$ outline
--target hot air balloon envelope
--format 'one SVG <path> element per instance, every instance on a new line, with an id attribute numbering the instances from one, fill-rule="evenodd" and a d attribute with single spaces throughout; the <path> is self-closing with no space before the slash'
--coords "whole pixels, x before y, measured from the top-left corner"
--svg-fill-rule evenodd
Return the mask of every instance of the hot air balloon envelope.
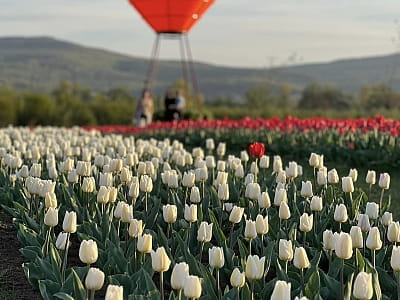
<path id="1" fill-rule="evenodd" d="M 150 26 L 158 33 L 183 33 L 188 32 L 214 2 L 216 0 L 128 0 L 136 9 Z"/>

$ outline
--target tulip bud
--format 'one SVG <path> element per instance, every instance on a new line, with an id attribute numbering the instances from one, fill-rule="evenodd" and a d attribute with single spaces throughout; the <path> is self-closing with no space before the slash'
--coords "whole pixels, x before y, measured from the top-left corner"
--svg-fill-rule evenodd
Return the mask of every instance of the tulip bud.
<path id="1" fill-rule="evenodd" d="M 77 228 L 75 227 L 77 227 L 76 223 L 77 217 L 75 212 L 68 212 L 68 210 L 65 214 L 63 222 L 63 231 L 66 232 L 71 233 L 75 233 Z"/>
<path id="2" fill-rule="evenodd" d="M 105 298 L 105 300 L 123 300 L 123 286 L 111 285 L 110 283 L 107 288 Z"/>
<path id="3" fill-rule="evenodd" d="M 377 250 L 381 249 L 382 245 L 382 241 L 381 241 L 379 229 L 376 227 L 372 227 L 369 232 L 368 237 L 367 235 L 366 245 L 369 249 L 373 250 Z"/>
<path id="4" fill-rule="evenodd" d="M 387 173 L 382 173 L 380 174 L 379 183 L 379 187 L 382 189 L 389 189 L 390 183 L 390 175 Z"/>
<path id="5" fill-rule="evenodd" d="M 270 300 L 290 300 L 291 298 L 291 283 L 286 283 L 288 282 L 277 280 L 279 281 L 276 281 L 273 292 L 271 296 Z"/>
<path id="6" fill-rule="evenodd" d="M 322 202 L 322 198 L 318 196 L 313 196 L 311 200 L 310 206 L 312 211 L 322 211 L 323 206 Z"/>
<path id="7" fill-rule="evenodd" d="M 145 234 L 143 235 L 139 235 L 138 237 L 137 246 L 137 250 L 142 253 L 150 253 L 152 249 L 152 236 L 149 234 Z"/>
<path id="8" fill-rule="evenodd" d="M 133 220 L 133 206 L 126 203 L 125 202 L 122 206 L 121 213 L 121 221 L 124 223 L 129 223 L 132 218 Z"/>
<path id="9" fill-rule="evenodd" d="M 292 241 L 290 240 L 279 239 L 279 258 L 284 261 L 291 261 L 293 258 L 293 252 Z"/>
<path id="10" fill-rule="evenodd" d="M 282 161 L 280 156 L 278 155 L 277 155 L 273 157 L 273 173 L 277 174 L 278 173 L 281 171 L 282 171 Z"/>
<path id="11" fill-rule="evenodd" d="M 254 174 L 250 173 L 248 174 L 247 174 L 245 178 L 244 183 L 246 187 L 246 189 L 245 196 L 248 197 L 248 195 L 249 191 L 248 191 L 247 187 L 249 184 L 253 184 L 254 182 Z"/>
<path id="12" fill-rule="evenodd" d="M 264 274 L 264 269 L 265 257 L 260 258 L 256 255 L 249 255 L 246 262 L 245 276 L 249 279 L 252 280 L 257 280 L 262 278 Z"/>
<path id="13" fill-rule="evenodd" d="M 261 193 L 260 189 L 260 185 L 257 183 L 249 183 L 246 187 L 245 196 L 251 199 L 252 200 L 258 200 L 258 198 Z"/>
<path id="14" fill-rule="evenodd" d="M 190 205 L 185 204 L 185 208 L 184 215 L 185 220 L 190 223 L 198 221 L 197 220 L 197 205 L 193 204 L 189 206 Z"/>
<path id="15" fill-rule="evenodd" d="M 389 224 L 388 228 L 387 237 L 390 242 L 396 243 L 400 242 L 400 226 L 399 222 L 393 222 Z"/>
<path id="16" fill-rule="evenodd" d="M 217 170 L 221 172 L 225 172 L 226 166 L 226 162 L 224 161 L 219 160 L 217 163 Z"/>
<path id="17" fill-rule="evenodd" d="M 144 175 L 140 177 L 140 181 L 139 185 L 140 191 L 144 192 L 145 193 L 150 193 L 152 191 L 153 187 L 152 179 L 151 177 L 147 175 Z"/>
<path id="18" fill-rule="evenodd" d="M 342 189 L 344 193 L 350 193 L 354 192 L 354 188 L 353 181 L 352 177 L 342 177 Z"/>
<path id="19" fill-rule="evenodd" d="M 400 246 L 393 246 L 391 257 L 391 261 L 390 261 L 393 271 L 400 271 Z"/>
<path id="20" fill-rule="evenodd" d="M 192 171 L 188 171 L 190 172 L 184 172 L 183 178 L 182 181 L 182 186 L 190 188 L 194 186 L 195 182 L 195 173 Z"/>
<path id="21" fill-rule="evenodd" d="M 184 294 L 187 298 L 191 299 L 195 299 L 200 298 L 202 290 L 201 285 L 200 278 L 196 276 L 190 275 L 186 278 L 184 286 Z"/>
<path id="22" fill-rule="evenodd" d="M 325 186 L 327 183 L 327 176 L 324 170 L 323 171 L 322 169 L 317 172 L 317 184 L 321 186 Z"/>
<path id="23" fill-rule="evenodd" d="M 163 206 L 163 217 L 165 222 L 170 224 L 176 222 L 177 216 L 177 209 L 176 205 L 172 205 L 168 204 Z"/>
<path id="24" fill-rule="evenodd" d="M 295 267 L 299 269 L 309 268 L 310 266 L 310 262 L 309 262 L 307 254 L 304 248 L 302 247 L 296 247 L 295 251 L 294 256 L 293 262 Z"/>
<path id="25" fill-rule="evenodd" d="M 197 240 L 204 243 L 210 241 L 212 237 L 212 229 L 213 225 L 212 223 L 208 224 L 207 222 L 203 221 L 202 223 L 201 221 L 198 231 Z"/>
<path id="26" fill-rule="evenodd" d="M 283 188 L 278 189 L 278 187 L 275 191 L 274 200 L 274 205 L 276 206 L 280 206 L 282 202 L 287 202 L 287 193 L 285 189 Z"/>
<path id="27" fill-rule="evenodd" d="M 335 248 L 335 243 L 334 236 L 331 230 L 325 230 L 323 233 L 323 248 L 326 250 L 334 250 Z"/>
<path id="28" fill-rule="evenodd" d="M 68 172 L 67 179 L 69 183 L 77 183 L 79 179 L 79 177 L 75 169 L 73 169 Z"/>
<path id="29" fill-rule="evenodd" d="M 376 183 L 376 172 L 372 170 L 368 170 L 366 177 L 366 183 L 370 185 L 372 185 Z"/>
<path id="30" fill-rule="evenodd" d="M 372 274 L 364 272 L 360 272 L 357 276 L 354 282 L 353 291 L 353 296 L 357 299 L 363 300 L 367 300 L 372 299 L 373 295 L 372 276 Z"/>
<path id="31" fill-rule="evenodd" d="M 304 213 L 300 218 L 300 225 L 299 227 L 300 231 L 305 232 L 309 232 L 312 230 L 313 224 L 313 215 L 309 215 L 306 213 Z"/>
<path id="32" fill-rule="evenodd" d="M 100 188 L 97 195 L 97 202 L 103 204 L 107 203 L 109 198 L 109 191 L 107 187 L 105 186 L 100 186 Z"/>
<path id="33" fill-rule="evenodd" d="M 57 226 L 58 222 L 58 209 L 56 209 L 52 207 L 50 207 L 46 213 L 44 218 L 44 222 L 47 226 L 52 227 L 53 227 Z"/>
<path id="34" fill-rule="evenodd" d="M 285 220 L 289 219 L 291 215 L 289 207 L 287 203 L 285 202 L 281 202 L 279 209 L 279 217 L 281 220 Z"/>
<path id="35" fill-rule="evenodd" d="M 238 207 L 239 206 L 234 206 L 230 213 L 229 220 L 232 223 L 239 223 L 241 220 L 244 212 L 244 208 Z"/>
<path id="36" fill-rule="evenodd" d="M 207 138 L 206 141 L 206 149 L 209 150 L 214 150 L 215 148 L 214 140 L 211 138 Z"/>
<path id="37" fill-rule="evenodd" d="M 243 165 L 240 164 L 235 170 L 234 176 L 237 178 L 243 178 L 244 176 L 244 172 Z"/>
<path id="38" fill-rule="evenodd" d="M 358 225 L 361 229 L 362 232 L 368 232 L 370 230 L 370 226 L 369 217 L 365 214 L 360 214 L 359 217 L 358 221 Z"/>
<path id="39" fill-rule="evenodd" d="M 224 203 L 224 209 L 225 211 L 230 212 L 232 211 L 233 205 L 234 204 L 230 203 L 226 202 L 228 203 Z"/>
<path id="40" fill-rule="evenodd" d="M 215 160 L 214 156 L 210 155 L 208 156 L 206 156 L 206 167 L 209 169 L 214 169 L 216 166 Z"/>
<path id="41" fill-rule="evenodd" d="M 309 165 L 314 168 L 318 168 L 319 164 L 319 163 L 320 156 L 319 155 L 315 153 L 311 153 L 309 160 Z"/>
<path id="42" fill-rule="evenodd" d="M 293 161 L 294 162 L 289 162 L 289 165 L 287 169 L 286 170 L 286 174 L 288 178 L 296 178 L 298 175 L 298 170 L 297 163 Z"/>
<path id="43" fill-rule="evenodd" d="M 347 209 L 345 205 L 343 204 L 338 204 L 340 205 L 336 205 L 334 215 L 334 220 L 338 222 L 343 223 L 347 221 L 348 220 Z"/>
<path id="44" fill-rule="evenodd" d="M 245 282 L 245 272 L 241 273 L 238 268 L 235 268 L 232 273 L 230 279 L 231 286 L 235 288 L 239 288 L 243 287 L 243 286 Z"/>
<path id="45" fill-rule="evenodd" d="M 53 192 L 48 192 L 50 193 L 46 193 L 45 198 L 45 206 L 47 209 L 51 207 L 56 208 L 57 206 L 57 201 L 56 194 Z"/>
<path id="46" fill-rule="evenodd" d="M 191 189 L 190 198 L 190 202 L 195 203 L 200 203 L 201 201 L 199 188 L 197 186 L 193 186 Z"/>
<path id="47" fill-rule="evenodd" d="M 358 177 L 358 173 L 357 169 L 350 169 L 348 177 L 351 177 L 353 182 L 356 182 Z"/>
<path id="48" fill-rule="evenodd" d="M 219 269 L 223 267 L 224 263 L 224 253 L 222 248 L 220 247 L 213 247 L 209 249 L 209 263 L 212 268 L 214 268 Z"/>
<path id="49" fill-rule="evenodd" d="M 206 167 L 202 167 L 204 168 L 199 168 L 195 169 L 195 181 L 200 182 L 198 181 L 203 181 L 207 180 L 208 176 L 208 171 Z"/>
<path id="50" fill-rule="evenodd" d="M 164 272 L 168 270 L 171 262 L 164 248 L 165 247 L 160 247 L 155 251 L 153 250 L 151 251 L 152 267 L 155 272 Z"/>
<path id="51" fill-rule="evenodd" d="M 382 224 L 385 226 L 389 226 L 389 224 L 393 222 L 393 217 L 392 213 L 388 212 L 385 212 L 382 217 Z"/>
<path id="52" fill-rule="evenodd" d="M 298 165 L 297 167 L 298 169 L 297 173 L 298 171 L 298 176 L 302 176 L 303 174 L 303 169 L 301 165 Z"/>
<path id="53" fill-rule="evenodd" d="M 93 177 L 85 177 L 84 179 L 83 177 L 82 190 L 82 191 L 88 193 L 92 193 L 94 191 L 95 185 L 95 181 Z"/>
<path id="54" fill-rule="evenodd" d="M 131 219 L 128 231 L 129 232 L 129 236 L 133 238 L 136 238 L 142 234 L 143 230 L 143 220 Z"/>
<path id="55" fill-rule="evenodd" d="M 223 183 L 225 184 L 220 184 L 218 187 L 218 199 L 222 201 L 230 200 L 229 199 L 229 187 L 227 183 Z"/>
<path id="56" fill-rule="evenodd" d="M 96 262 L 98 258 L 98 251 L 97 244 L 95 241 L 91 240 L 83 240 L 80 245 L 79 253 L 79 257 L 82 262 L 86 264 L 92 264 Z"/>
<path id="57" fill-rule="evenodd" d="M 270 161 L 269 156 L 263 155 L 260 159 L 259 163 L 259 167 L 262 169 L 266 169 L 269 168 Z"/>
<path id="58" fill-rule="evenodd" d="M 121 171 L 120 178 L 121 182 L 125 185 L 127 185 L 131 182 L 132 178 L 132 173 L 130 169 L 126 167 L 123 167 Z"/>
<path id="59" fill-rule="evenodd" d="M 366 213 L 370 219 L 375 220 L 378 218 L 379 214 L 379 205 L 377 203 L 373 202 L 368 202 L 366 205 Z"/>
<path id="60" fill-rule="evenodd" d="M 99 290 L 103 287 L 105 276 L 105 275 L 100 269 L 96 268 L 90 268 L 85 279 L 85 285 L 87 290 L 90 290 L 95 291 Z"/>
<path id="61" fill-rule="evenodd" d="M 71 243 L 72 242 L 68 242 L 68 245 L 66 245 L 67 241 L 67 233 L 61 231 L 57 237 L 55 244 L 57 249 L 61 250 L 65 250 L 65 249 L 70 247 Z"/>
<path id="62" fill-rule="evenodd" d="M 339 177 L 337 172 L 336 169 L 334 169 L 330 170 L 327 174 L 328 178 L 328 183 L 333 184 L 337 184 L 339 181 Z"/>
<path id="63" fill-rule="evenodd" d="M 183 290 L 184 288 L 185 281 L 189 275 L 189 266 L 186 262 L 182 262 L 177 264 L 176 264 L 173 269 L 171 276 L 171 285 L 172 289 L 177 290 Z"/>
<path id="64" fill-rule="evenodd" d="M 139 194 L 139 181 L 138 177 L 134 176 L 135 177 L 132 177 L 130 186 L 129 191 L 128 193 L 129 197 L 133 198 L 133 200 L 136 200 L 138 198 Z"/>
<path id="65" fill-rule="evenodd" d="M 261 209 L 265 208 L 269 208 L 271 206 L 270 199 L 268 192 L 263 192 L 259 195 L 258 200 L 258 204 Z"/>
<path id="66" fill-rule="evenodd" d="M 360 227 L 356 226 L 352 226 L 350 231 L 350 235 L 352 240 L 352 247 L 355 248 L 363 248 L 363 237 L 362 232 Z"/>
<path id="67" fill-rule="evenodd" d="M 313 196 L 312 185 L 311 181 L 308 181 L 304 182 L 303 180 L 301 190 L 301 196 L 307 198 L 309 198 Z"/>
<path id="68" fill-rule="evenodd" d="M 256 228 L 257 234 L 263 235 L 267 233 L 268 233 L 269 229 L 268 218 L 268 216 L 263 217 L 262 215 L 257 215 L 256 220 Z"/>
<path id="69" fill-rule="evenodd" d="M 256 225 L 255 221 L 250 220 L 246 220 L 245 231 L 244 235 L 246 239 L 250 240 L 256 238 L 257 236 Z"/>
<path id="70" fill-rule="evenodd" d="M 352 241 L 351 236 L 347 233 L 341 232 L 336 236 L 335 241 L 335 252 L 338 257 L 342 259 L 350 259 L 353 253 L 352 246 Z"/>
<path id="71" fill-rule="evenodd" d="M 276 183 L 280 183 L 285 184 L 286 182 L 286 172 L 282 170 L 283 171 L 279 171 L 276 176 Z"/>

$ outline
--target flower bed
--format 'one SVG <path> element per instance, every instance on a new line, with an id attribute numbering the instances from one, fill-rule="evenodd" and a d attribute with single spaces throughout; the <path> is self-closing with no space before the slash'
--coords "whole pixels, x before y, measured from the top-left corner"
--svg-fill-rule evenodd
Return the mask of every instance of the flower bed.
<path id="1" fill-rule="evenodd" d="M 253 144 L 232 156 L 229 147 L 215 138 L 189 137 L 201 141 L 194 147 L 167 139 L 141 139 L 126 135 L 102 135 L 97 132 L 74 129 L 39 128 L 34 130 L 8 128 L 0 131 L 1 175 L 1 206 L 13 216 L 18 229 L 18 238 L 25 245 L 20 251 L 31 261 L 22 266 L 30 283 L 39 290 L 44 299 L 93 299 L 97 290 L 107 285 L 106 299 L 251 299 L 290 299 L 304 297 L 311 299 L 396 299 L 399 290 L 400 250 L 396 245 L 400 240 L 400 227 L 390 213 L 390 176 L 385 172 L 376 178 L 376 173 L 360 174 L 354 169 L 340 175 L 333 169 L 327 170 L 324 163 L 326 156 L 311 153 L 307 164 L 299 165 L 293 161 L 283 161 L 279 156 L 267 157 L 263 143 Z M 385 132 L 377 134 L 376 140 L 394 138 Z M 364 180 L 370 188 L 364 191 L 357 186 Z"/>

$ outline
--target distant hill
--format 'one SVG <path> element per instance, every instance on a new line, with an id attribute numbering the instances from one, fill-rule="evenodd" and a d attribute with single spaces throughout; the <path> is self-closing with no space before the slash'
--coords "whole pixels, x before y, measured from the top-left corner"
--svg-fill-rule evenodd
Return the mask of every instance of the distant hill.
<path id="1" fill-rule="evenodd" d="M 83 46 L 47 37 L 27 38 L 0 38 L 0 86 L 10 86 L 22 90 L 50 91 L 63 80 L 78 82 L 96 91 L 101 91 L 121 87 L 139 95 L 148 66 L 148 60 Z M 314 82 L 333 85 L 348 92 L 358 92 L 361 86 L 381 82 L 390 84 L 394 87 L 400 88 L 400 54 L 386 56 L 351 59 L 336 61 L 328 63 L 310 64 L 270 69 L 242 68 L 228 67 L 202 63 L 195 63 L 196 70 L 202 93 L 208 98 L 220 96 L 228 96 L 238 98 L 243 97 L 247 89 L 255 85 L 287 83 L 293 86 L 295 91 L 301 91 L 305 85 Z M 158 69 L 156 92 L 163 93 L 167 86 L 182 76 L 180 61 L 160 61 Z"/>

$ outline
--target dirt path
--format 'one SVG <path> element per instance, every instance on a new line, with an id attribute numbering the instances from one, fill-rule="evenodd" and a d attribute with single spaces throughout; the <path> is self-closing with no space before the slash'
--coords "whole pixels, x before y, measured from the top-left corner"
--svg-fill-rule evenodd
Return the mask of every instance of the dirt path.
<path id="1" fill-rule="evenodd" d="M 22 246 L 17 237 L 17 233 L 16 229 L 12 223 L 12 218 L 0 208 L 0 300 L 10 300 L 14 299 L 23 300 L 37 300 L 42 299 L 39 292 L 32 287 L 27 280 L 21 267 L 23 263 L 29 261 L 20 254 L 19 250 Z"/>

